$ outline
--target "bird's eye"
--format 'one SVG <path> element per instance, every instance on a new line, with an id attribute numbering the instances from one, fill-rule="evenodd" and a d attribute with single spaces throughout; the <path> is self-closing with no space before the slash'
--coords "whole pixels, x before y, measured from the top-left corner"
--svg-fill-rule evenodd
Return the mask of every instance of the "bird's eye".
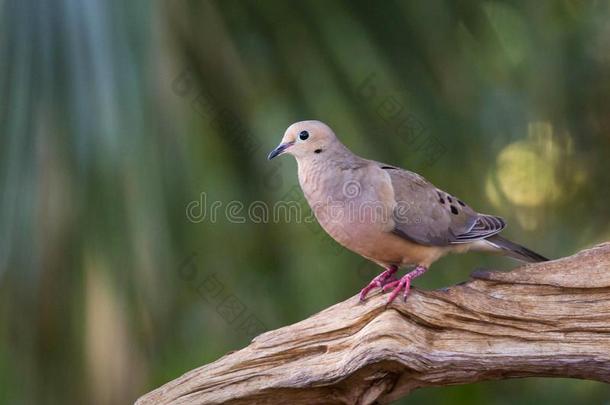
<path id="1" fill-rule="evenodd" d="M 299 132 L 299 138 L 302 140 L 304 140 L 308 139 L 309 135 L 308 131 L 304 131 L 306 130 Z"/>

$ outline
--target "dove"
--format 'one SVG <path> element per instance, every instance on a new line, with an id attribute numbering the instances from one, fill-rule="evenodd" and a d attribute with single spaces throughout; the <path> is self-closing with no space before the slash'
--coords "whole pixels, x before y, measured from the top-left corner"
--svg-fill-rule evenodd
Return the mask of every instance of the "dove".
<path id="1" fill-rule="evenodd" d="M 435 261 L 450 253 L 464 253 L 468 251 L 479 251 L 500 254 L 526 262 L 541 262 L 549 259 L 499 235 L 507 224 L 501 217 L 479 213 L 460 199 L 438 188 L 418 174 L 395 166 L 359 157 L 342 144 L 330 127 L 319 121 L 309 120 L 294 123 L 287 128 L 280 143 L 268 156 L 269 160 L 283 154 L 293 155 L 297 162 L 299 183 L 305 197 L 321 227 L 335 240 L 344 247 L 381 266 L 385 269 L 360 291 L 360 300 L 364 301 L 371 289 L 380 288 L 384 292 L 392 290 L 387 303 L 391 302 L 402 292 L 405 301 L 413 280 L 426 272 Z M 395 276 L 400 267 L 414 266 L 413 270 L 399 278 Z"/>

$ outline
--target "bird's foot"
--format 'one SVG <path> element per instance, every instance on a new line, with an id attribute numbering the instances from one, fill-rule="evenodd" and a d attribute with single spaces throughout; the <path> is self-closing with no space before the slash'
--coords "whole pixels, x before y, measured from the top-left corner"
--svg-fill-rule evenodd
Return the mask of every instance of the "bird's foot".
<path id="1" fill-rule="evenodd" d="M 390 296 L 388 300 L 388 304 L 392 302 L 400 292 L 402 290 L 404 290 L 403 295 L 403 301 L 406 301 L 406 299 L 410 290 L 410 285 L 412 280 L 421 275 L 428 269 L 423 266 L 417 266 L 414 270 L 409 273 L 405 275 L 400 279 L 392 282 L 386 283 L 382 290 L 384 292 L 392 290 L 392 294 Z"/>
<path id="2" fill-rule="evenodd" d="M 377 276 L 365 287 L 361 290 L 360 295 L 360 301 L 364 301 L 368 292 L 374 288 L 379 287 L 377 288 L 382 288 L 389 283 L 393 283 L 395 279 L 394 274 L 398 269 L 398 266 L 390 266 L 383 272 Z"/>

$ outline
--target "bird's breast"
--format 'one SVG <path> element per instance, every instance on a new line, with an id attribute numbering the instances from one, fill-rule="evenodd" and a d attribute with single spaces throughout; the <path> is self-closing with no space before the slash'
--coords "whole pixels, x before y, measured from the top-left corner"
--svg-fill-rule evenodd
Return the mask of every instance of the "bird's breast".
<path id="1" fill-rule="evenodd" d="M 299 164 L 299 181 L 305 196 L 319 223 L 330 236 L 346 248 L 380 264 L 387 265 L 421 264 L 427 265 L 445 253 L 443 249 L 418 245 L 397 236 L 391 232 L 395 225 L 393 211 L 395 207 L 394 191 L 385 173 L 370 167 L 347 168 L 324 164 L 309 166 L 305 164 Z"/>
<path id="2" fill-rule="evenodd" d="M 392 214 L 392 207 L 381 194 L 386 191 L 369 180 L 369 175 L 364 170 L 336 168 L 331 165 L 319 165 L 315 167 L 308 167 L 304 165 L 299 167 L 299 181 L 305 196 L 318 221 L 328 234 L 344 246 L 356 251 L 361 251 L 363 245 L 369 244 L 379 233 L 389 230 L 393 227 Z"/>

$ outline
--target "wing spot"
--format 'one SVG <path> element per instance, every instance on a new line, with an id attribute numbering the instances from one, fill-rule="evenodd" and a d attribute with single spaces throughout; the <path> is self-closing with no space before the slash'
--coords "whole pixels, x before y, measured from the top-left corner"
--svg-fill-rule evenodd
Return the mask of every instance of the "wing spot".
<path id="1" fill-rule="evenodd" d="M 457 215 L 458 215 L 458 209 L 453 205 L 450 206 L 450 207 L 452 214 Z"/>
<path id="2" fill-rule="evenodd" d="M 445 200 L 441 197 L 439 200 L 440 203 L 443 204 L 445 203 Z"/>
<path id="3" fill-rule="evenodd" d="M 452 196 L 447 195 L 447 199 L 449 203 L 452 203 L 453 201 L 451 197 Z"/>
<path id="4" fill-rule="evenodd" d="M 463 201 L 459 200 L 458 199 L 459 206 L 460 204 L 463 208 L 465 205 L 465 203 Z"/>

